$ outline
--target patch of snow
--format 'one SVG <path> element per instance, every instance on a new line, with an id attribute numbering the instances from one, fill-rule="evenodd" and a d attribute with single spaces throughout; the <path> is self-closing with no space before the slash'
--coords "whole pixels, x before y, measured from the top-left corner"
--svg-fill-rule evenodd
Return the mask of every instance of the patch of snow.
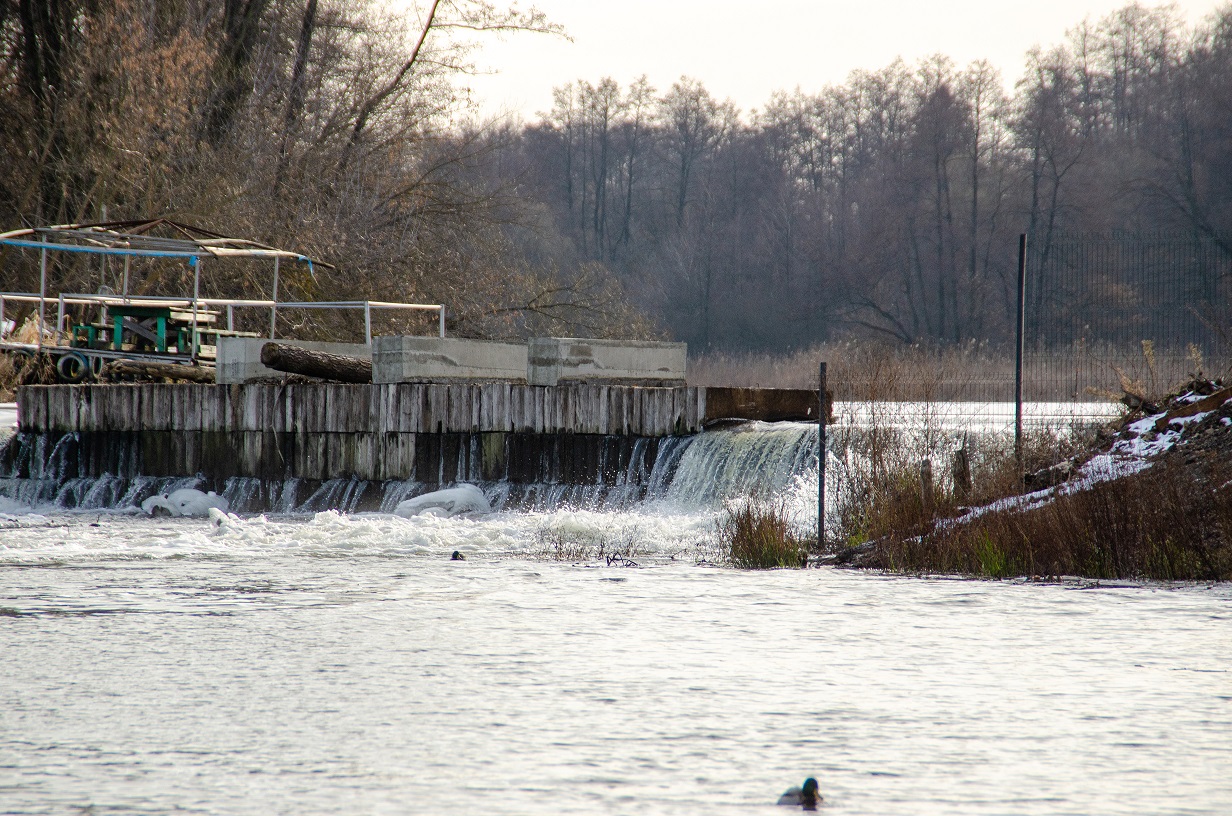
<path id="1" fill-rule="evenodd" d="M 971 508 L 962 516 L 942 522 L 944 526 L 964 523 L 990 512 L 1024 511 L 1043 506 L 1060 496 L 1070 495 L 1089 489 L 1097 484 L 1132 475 L 1152 466 L 1156 458 L 1175 447 L 1180 441 L 1185 427 L 1194 422 L 1199 422 L 1213 412 L 1208 411 L 1185 417 L 1172 419 L 1164 431 L 1156 432 L 1154 427 L 1167 414 L 1161 413 L 1139 419 L 1125 426 L 1123 437 L 1115 442 L 1109 451 L 1092 457 L 1076 473 L 1074 477 L 1062 485 L 1002 499 L 981 507 Z M 1203 397 L 1191 394 L 1176 401 L 1190 403 Z M 1232 426 L 1232 419 L 1221 418 L 1223 426 Z"/>

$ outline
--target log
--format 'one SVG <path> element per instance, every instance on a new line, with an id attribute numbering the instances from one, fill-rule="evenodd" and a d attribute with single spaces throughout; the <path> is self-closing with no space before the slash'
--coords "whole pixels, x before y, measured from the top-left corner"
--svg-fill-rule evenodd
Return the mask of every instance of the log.
<path id="1" fill-rule="evenodd" d="M 176 380 L 210 384 L 215 383 L 215 372 L 213 368 L 159 362 L 116 359 L 107 363 L 103 372 L 103 378 L 110 380 L 130 380 L 147 381 Z"/>
<path id="2" fill-rule="evenodd" d="M 365 384 L 372 382 L 372 364 L 370 360 L 308 349 L 269 341 L 262 346 L 261 363 L 269 368 L 290 373 L 340 382 Z"/>

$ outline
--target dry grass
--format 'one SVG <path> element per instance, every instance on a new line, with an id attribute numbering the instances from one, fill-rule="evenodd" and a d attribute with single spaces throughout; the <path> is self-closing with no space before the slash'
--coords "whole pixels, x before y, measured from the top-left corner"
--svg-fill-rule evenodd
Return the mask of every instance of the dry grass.
<path id="1" fill-rule="evenodd" d="M 875 425 L 861 429 L 841 429 L 830 448 L 838 455 L 838 465 L 828 472 L 837 499 L 828 521 L 831 539 L 848 546 L 885 538 L 901 539 L 917 536 L 931 527 L 936 519 L 960 515 L 966 507 L 979 506 L 1019 492 L 1021 483 L 1011 434 L 965 437 L 960 434 L 931 433 L 926 429 L 911 434 Z M 1087 445 L 1087 438 L 1075 432 L 1056 433 L 1041 429 L 1027 433 L 1023 447 L 1024 471 L 1031 473 L 1070 459 Z"/>
<path id="2" fill-rule="evenodd" d="M 828 362 L 828 386 L 838 401 L 894 400 L 945 401 L 1012 401 L 1014 392 L 1014 350 L 975 343 L 943 347 L 893 345 L 849 341 L 825 343 L 789 354 L 706 354 L 690 359 L 688 377 L 690 385 L 816 389 L 819 361 Z M 1195 377 L 1228 373 L 1229 361 L 1207 360 L 1196 346 L 1165 348 L 1148 341 L 1126 346 L 1094 346 L 1081 343 L 1040 354 L 1028 354 L 1024 383 L 1025 398 L 1035 401 L 1059 401 L 1119 399 L 1124 391 L 1159 396 Z"/>
<path id="3" fill-rule="evenodd" d="M 719 541 L 733 565 L 745 569 L 799 568 L 807 564 L 808 542 L 796 534 L 790 521 L 783 501 L 769 501 L 751 499 L 728 505 L 719 524 Z"/>
<path id="4" fill-rule="evenodd" d="M 0 402 L 14 402 L 18 380 L 18 371 L 11 354 L 0 354 Z"/>
<path id="5" fill-rule="evenodd" d="M 1056 499 L 1037 509 L 989 513 L 962 525 L 941 524 L 915 538 L 895 537 L 880 541 L 876 551 L 876 562 L 886 569 L 914 573 L 961 573 L 996 578 L 1020 576 L 1219 581 L 1232 580 L 1232 468 L 1220 461 L 1191 468 L 1167 459 L 1138 474 L 1100 484 Z"/>

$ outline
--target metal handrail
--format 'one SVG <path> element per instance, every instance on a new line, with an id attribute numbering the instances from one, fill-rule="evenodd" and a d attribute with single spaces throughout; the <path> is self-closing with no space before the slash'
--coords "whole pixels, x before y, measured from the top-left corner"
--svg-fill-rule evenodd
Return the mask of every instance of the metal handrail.
<path id="1" fill-rule="evenodd" d="M 281 301 L 260 299 L 196 298 L 157 296 L 128 297 L 85 293 L 59 294 L 56 299 L 58 304 L 57 329 L 63 325 L 66 305 L 123 305 L 180 306 L 198 313 L 202 308 L 227 307 L 229 331 L 233 326 L 233 307 L 269 308 L 271 312 L 271 325 L 270 338 L 274 339 L 274 317 L 278 308 L 323 309 L 362 309 L 364 313 L 366 346 L 372 344 L 371 315 L 373 310 L 434 311 L 438 313 L 439 337 L 445 338 L 445 306 L 441 304 L 420 304 L 366 300 L 344 301 Z M 45 298 L 36 293 L 0 292 L 0 329 L 4 325 L 5 301 L 45 303 Z"/>

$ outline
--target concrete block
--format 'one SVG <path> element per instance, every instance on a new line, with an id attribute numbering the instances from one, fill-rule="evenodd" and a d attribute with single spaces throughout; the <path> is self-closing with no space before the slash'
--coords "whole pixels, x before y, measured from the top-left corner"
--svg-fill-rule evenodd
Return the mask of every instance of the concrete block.
<path id="1" fill-rule="evenodd" d="M 687 344 L 676 343 L 548 337 L 534 338 L 529 342 L 528 381 L 531 385 L 554 386 L 561 382 L 577 382 L 582 381 L 611 384 L 657 386 L 674 386 L 685 385 Z"/>
<path id="2" fill-rule="evenodd" d="M 261 362 L 261 349 L 264 344 L 271 341 L 267 338 L 221 337 L 218 342 L 216 364 L 216 383 L 221 384 L 236 384 L 259 378 L 274 377 L 284 377 L 285 373 L 264 366 Z M 335 354 L 371 359 L 371 349 L 363 344 L 291 340 L 279 338 L 272 342 Z"/>
<path id="3" fill-rule="evenodd" d="M 521 344 L 454 338 L 440 338 L 416 336 L 380 336 L 373 339 L 373 383 L 446 382 L 461 380 L 491 380 L 525 382 L 527 374 L 527 347 Z"/>

